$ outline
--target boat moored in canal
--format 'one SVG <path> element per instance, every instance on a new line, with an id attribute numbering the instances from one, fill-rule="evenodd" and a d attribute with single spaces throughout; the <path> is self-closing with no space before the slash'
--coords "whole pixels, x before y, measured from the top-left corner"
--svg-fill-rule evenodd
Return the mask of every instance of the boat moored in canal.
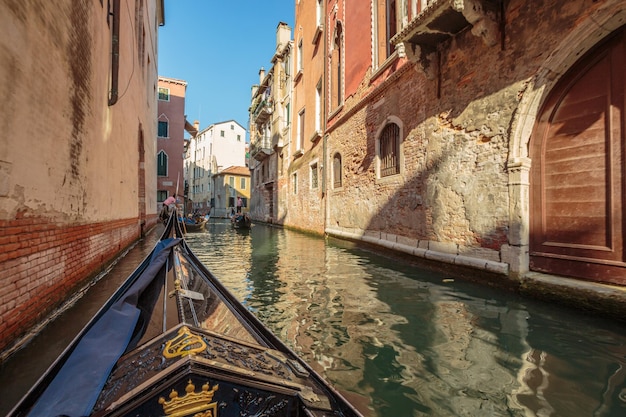
<path id="1" fill-rule="evenodd" d="M 360 417 L 360 413 L 337 391 L 262 324 L 254 315 L 241 304 L 197 258 L 185 242 L 181 225 L 172 214 L 160 239 L 152 251 L 89 322 L 11 412 L 9 416 L 185 416 L 238 417 L 246 416 L 323 417 Z"/>

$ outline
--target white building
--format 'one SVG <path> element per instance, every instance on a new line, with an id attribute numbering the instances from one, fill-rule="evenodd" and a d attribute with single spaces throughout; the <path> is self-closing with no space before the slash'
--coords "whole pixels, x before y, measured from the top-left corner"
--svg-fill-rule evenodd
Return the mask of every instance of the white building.
<path id="1" fill-rule="evenodd" d="M 213 175 L 230 166 L 246 166 L 246 129 L 233 120 L 213 124 L 202 130 L 194 137 L 190 138 L 185 157 L 185 181 L 187 189 L 187 210 L 205 212 L 212 208 L 215 197 L 214 192 Z"/>

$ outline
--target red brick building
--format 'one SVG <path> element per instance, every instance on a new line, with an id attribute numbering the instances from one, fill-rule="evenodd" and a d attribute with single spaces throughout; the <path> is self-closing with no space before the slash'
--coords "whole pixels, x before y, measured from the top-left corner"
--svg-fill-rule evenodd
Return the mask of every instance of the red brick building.
<path id="1" fill-rule="evenodd" d="M 542 273 L 626 285 L 626 251 L 624 245 L 624 176 L 623 165 L 625 70 L 625 12 L 623 1 L 613 0 L 555 2 L 511 0 L 405 1 L 324 0 L 297 3 L 294 36 L 294 102 L 292 126 L 301 121 L 301 132 L 294 127 L 283 180 L 288 190 L 278 205 L 286 208 L 283 225 L 372 243 L 434 261 L 470 267 L 521 282 L 530 274 Z M 323 134 L 318 138 L 313 108 L 320 83 L 323 91 Z M 315 21 L 316 2 L 324 12 L 323 25 Z M 323 60 L 325 70 L 320 82 L 317 64 Z M 315 44 L 318 35 L 324 44 Z"/>

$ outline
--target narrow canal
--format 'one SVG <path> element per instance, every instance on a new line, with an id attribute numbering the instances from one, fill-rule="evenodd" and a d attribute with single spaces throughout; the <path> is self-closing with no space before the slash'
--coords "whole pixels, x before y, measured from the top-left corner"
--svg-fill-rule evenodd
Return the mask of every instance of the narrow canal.
<path id="1" fill-rule="evenodd" d="M 198 256 L 249 309 L 367 415 L 379 417 L 448 416 L 626 416 L 626 326 L 518 297 L 512 294 L 461 281 L 361 249 L 342 241 L 324 239 L 256 224 L 250 231 L 236 231 L 225 221 L 215 220 L 205 233 L 189 235 L 188 242 Z"/>
<path id="2" fill-rule="evenodd" d="M 626 416 L 626 325 L 542 303 L 439 274 L 340 240 L 329 240 L 257 224 L 250 231 L 234 231 L 226 220 L 212 220 L 207 231 L 188 235 L 188 243 L 196 254 L 249 309 L 361 410 L 367 417 L 464 416 L 532 416 L 593 417 Z M 115 268 L 123 269 L 97 283 L 79 302 L 47 327 L 31 343 L 0 366 L 0 416 L 11 408 L 4 400 L 16 401 L 120 283 L 142 259 L 135 253 L 133 259 L 124 259 Z M 141 242 L 149 251 L 154 241 Z"/>

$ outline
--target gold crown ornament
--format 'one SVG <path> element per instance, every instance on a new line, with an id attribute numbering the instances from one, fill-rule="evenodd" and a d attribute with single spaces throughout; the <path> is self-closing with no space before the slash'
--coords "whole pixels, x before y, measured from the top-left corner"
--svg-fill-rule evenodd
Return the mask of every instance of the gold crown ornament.
<path id="1" fill-rule="evenodd" d="M 211 402 L 215 393 L 219 389 L 219 384 L 210 389 L 209 383 L 205 383 L 202 387 L 200 392 L 195 392 L 195 386 L 190 379 L 185 389 L 186 394 L 181 397 L 174 388 L 169 395 L 170 400 L 168 401 L 161 396 L 158 401 L 162 406 L 166 417 L 182 417 L 186 416 L 201 417 L 217 417 L 217 402 Z"/>

